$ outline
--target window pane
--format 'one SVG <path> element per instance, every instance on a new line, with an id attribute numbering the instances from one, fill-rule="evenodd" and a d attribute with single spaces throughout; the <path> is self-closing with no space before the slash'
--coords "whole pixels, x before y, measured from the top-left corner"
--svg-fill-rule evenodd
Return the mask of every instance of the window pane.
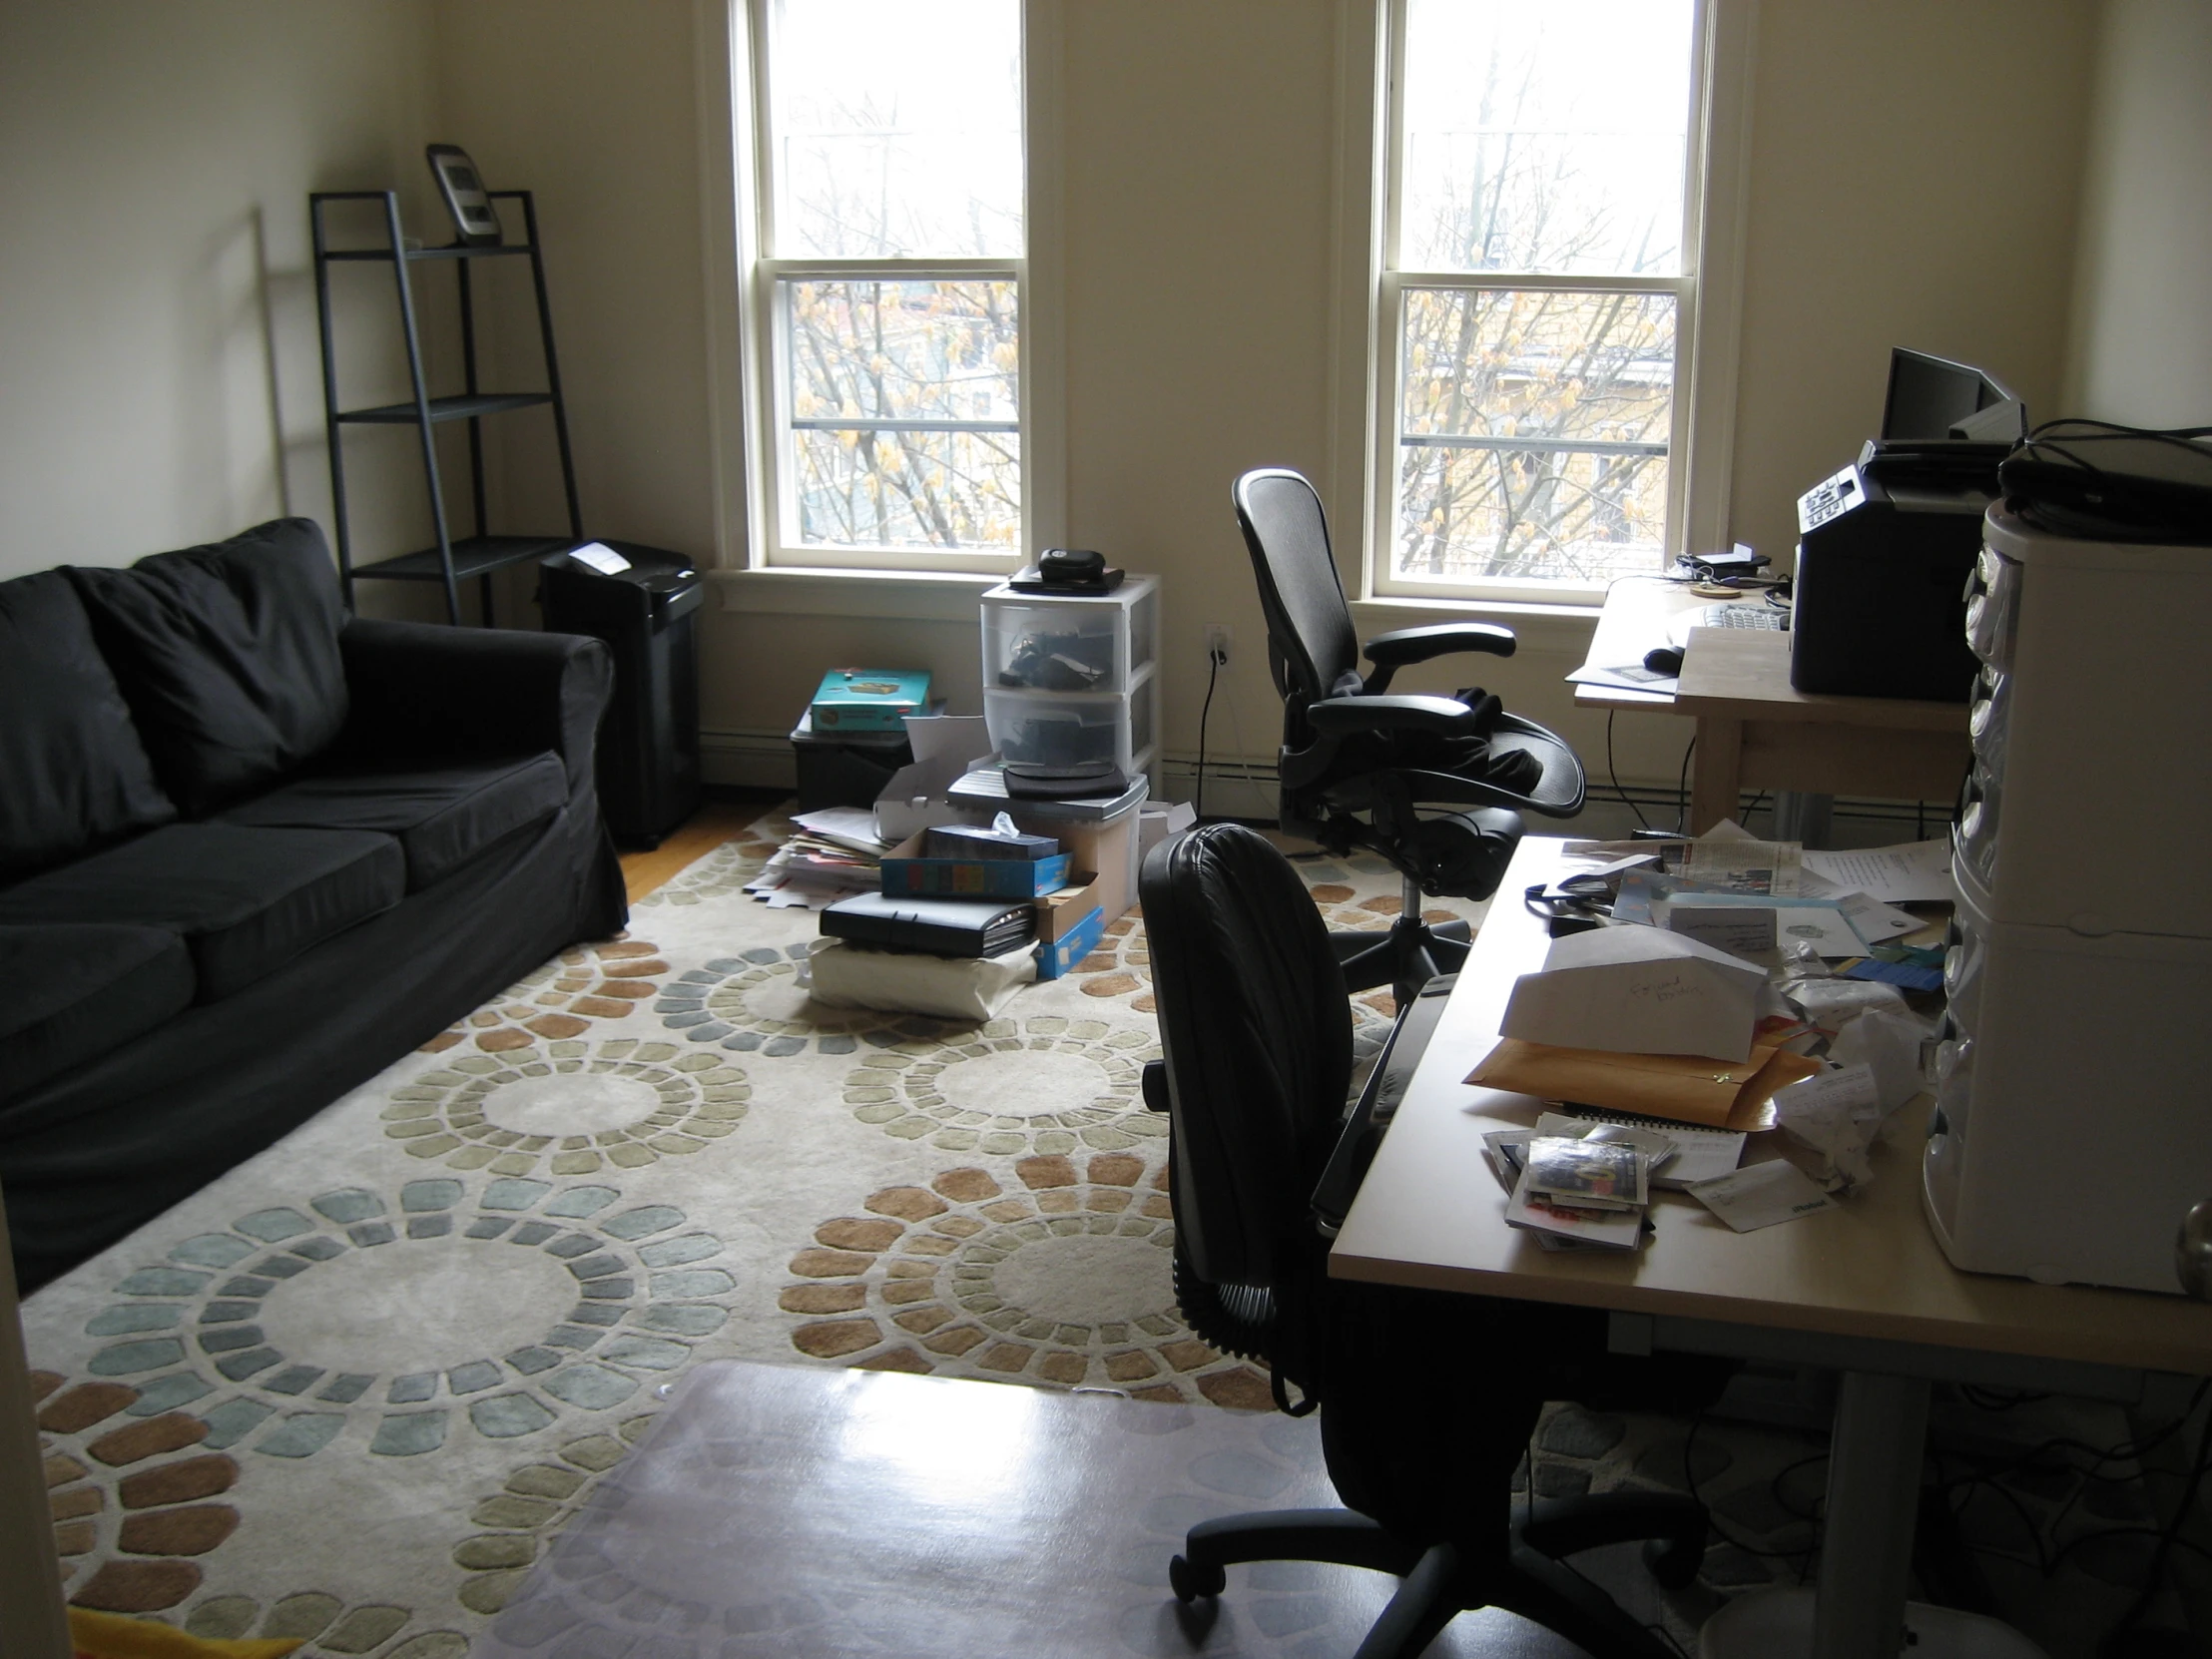
<path id="1" fill-rule="evenodd" d="M 1399 441 L 1399 506 L 1392 573 L 1410 581 L 1561 580 L 1595 583 L 1660 569 L 1667 525 L 1668 449 L 1673 409 L 1676 302 L 1671 294 L 1410 288 L 1405 293 Z"/>
<path id="2" fill-rule="evenodd" d="M 963 280 L 788 280 L 782 283 L 792 421 L 790 474 L 801 542 L 822 546 L 1018 549 L 1020 538 L 1018 315 L 1015 283 L 1009 279 Z"/>
<path id="3" fill-rule="evenodd" d="M 1409 0 L 1405 57 L 1398 269 L 1409 271 L 1507 271 L 1615 275 L 1674 275 L 1680 272 L 1686 137 L 1691 87 L 1692 4 L 1686 0 Z"/>
<path id="4" fill-rule="evenodd" d="M 1022 86 L 1019 0 L 778 0 L 772 63 L 775 256 L 787 258 L 1020 257 L 1023 250 Z"/>

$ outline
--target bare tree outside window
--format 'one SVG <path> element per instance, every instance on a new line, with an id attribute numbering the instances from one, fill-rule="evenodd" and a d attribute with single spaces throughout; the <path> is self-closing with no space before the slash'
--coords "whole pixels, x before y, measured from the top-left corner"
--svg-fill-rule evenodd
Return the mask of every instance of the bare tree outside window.
<path id="1" fill-rule="evenodd" d="M 1586 587 L 1660 567 L 1668 535 L 1693 16 L 1689 0 L 1407 0 L 1395 223 L 1398 323 L 1395 510 L 1390 573 L 1407 582 L 1565 582 Z"/>
<path id="2" fill-rule="evenodd" d="M 779 340 L 782 447 L 778 470 L 786 537 L 811 547 L 1019 552 L 1022 540 L 1020 267 L 1023 251 L 1022 89 L 1019 0 L 775 0 L 768 155 L 769 276 Z"/>

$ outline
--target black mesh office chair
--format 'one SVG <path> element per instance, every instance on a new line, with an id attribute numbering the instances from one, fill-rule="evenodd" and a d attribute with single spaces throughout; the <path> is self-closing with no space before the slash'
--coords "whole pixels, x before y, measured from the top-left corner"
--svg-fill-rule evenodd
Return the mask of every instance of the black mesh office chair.
<path id="1" fill-rule="evenodd" d="M 1706 1514 L 1689 1498 L 1630 1492 L 1534 1503 L 1516 1525 L 1511 1475 L 1546 1397 L 1681 1410 L 1707 1404 L 1726 1374 L 1709 1363 L 1606 1357 L 1603 1313 L 1334 1282 L 1309 1202 L 1340 1134 L 1353 1056 L 1348 996 L 1320 914 L 1288 860 L 1255 831 L 1230 824 L 1207 826 L 1154 848 L 1140 880 L 1164 1058 L 1145 1072 L 1147 1103 L 1170 1114 L 1175 1286 L 1185 1319 L 1212 1346 L 1271 1367 L 1280 1403 L 1319 1404 L 1330 1478 L 1352 1508 L 1238 1515 L 1199 1524 L 1171 1565 L 1171 1584 L 1184 1601 L 1223 1592 L 1227 1564 L 1267 1560 L 1324 1561 L 1393 1572 L 1405 1581 L 1358 1651 L 1358 1659 L 1412 1659 L 1463 1609 L 1496 1605 L 1543 1624 L 1603 1659 L 1664 1659 L 1671 1651 L 1557 1557 L 1601 1544 L 1665 1539 L 1646 1556 L 1663 1583 L 1686 1585 L 1702 1557 Z"/>
<path id="2" fill-rule="evenodd" d="M 1582 767 L 1568 744 L 1538 724 L 1504 713 L 1497 699 L 1474 689 L 1457 698 L 1387 694 L 1397 669 L 1457 653 L 1513 654 L 1512 630 L 1479 622 L 1441 624 L 1379 634 L 1363 648 L 1375 670 L 1363 678 L 1357 670 L 1362 651 L 1332 555 L 1326 516 L 1314 486 L 1294 470 L 1262 468 L 1238 478 L 1232 496 L 1256 571 L 1276 685 L 1286 701 L 1278 802 L 1281 828 L 1340 853 L 1362 846 L 1386 857 L 1404 879 L 1399 919 L 1386 934 L 1346 933 L 1335 940 L 1349 989 L 1390 982 L 1403 1003 L 1431 976 L 1456 969 L 1468 946 L 1463 922 L 1430 926 L 1421 920 L 1421 894 L 1487 898 L 1493 891 L 1522 832 L 1521 811 L 1565 819 L 1581 811 L 1585 790 Z"/>

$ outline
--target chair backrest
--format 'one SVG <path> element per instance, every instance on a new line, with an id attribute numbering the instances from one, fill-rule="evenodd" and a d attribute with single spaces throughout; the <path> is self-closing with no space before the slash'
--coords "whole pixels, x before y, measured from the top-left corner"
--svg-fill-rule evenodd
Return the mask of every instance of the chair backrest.
<path id="1" fill-rule="evenodd" d="M 1233 487 L 1233 500 L 1254 566 L 1274 654 L 1291 682 L 1278 687 L 1293 704 L 1293 720 L 1302 727 L 1303 706 L 1328 698 L 1341 675 L 1357 671 L 1361 647 L 1333 558 L 1325 512 L 1317 491 L 1305 477 L 1289 469 L 1271 468 L 1246 472 Z"/>
<path id="2" fill-rule="evenodd" d="M 1352 1022 L 1344 981 L 1317 906 L 1289 860 L 1260 834 L 1235 824 L 1204 827 L 1154 847 L 1142 870 L 1141 893 L 1164 1058 L 1172 1132 L 1172 1195 L 1179 1253 L 1208 1285 L 1286 1289 L 1294 1277 L 1315 1272 L 1326 1256 L 1310 1218 L 1310 1198 L 1341 1130 L 1352 1063 Z"/>

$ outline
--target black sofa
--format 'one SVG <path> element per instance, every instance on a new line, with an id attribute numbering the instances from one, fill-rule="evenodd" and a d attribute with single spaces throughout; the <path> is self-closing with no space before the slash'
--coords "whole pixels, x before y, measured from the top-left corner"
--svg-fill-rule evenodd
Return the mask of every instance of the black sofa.
<path id="1" fill-rule="evenodd" d="M 28 1291 L 98 1251 L 276 1139 L 570 943 L 615 932 L 627 919 L 621 873 L 594 795 L 593 744 L 613 683 L 607 648 L 586 638 L 348 619 L 321 533 L 311 521 L 286 518 L 217 545 L 147 557 L 128 569 L 60 568 L 0 583 L 0 1174 L 19 1279 Z"/>

